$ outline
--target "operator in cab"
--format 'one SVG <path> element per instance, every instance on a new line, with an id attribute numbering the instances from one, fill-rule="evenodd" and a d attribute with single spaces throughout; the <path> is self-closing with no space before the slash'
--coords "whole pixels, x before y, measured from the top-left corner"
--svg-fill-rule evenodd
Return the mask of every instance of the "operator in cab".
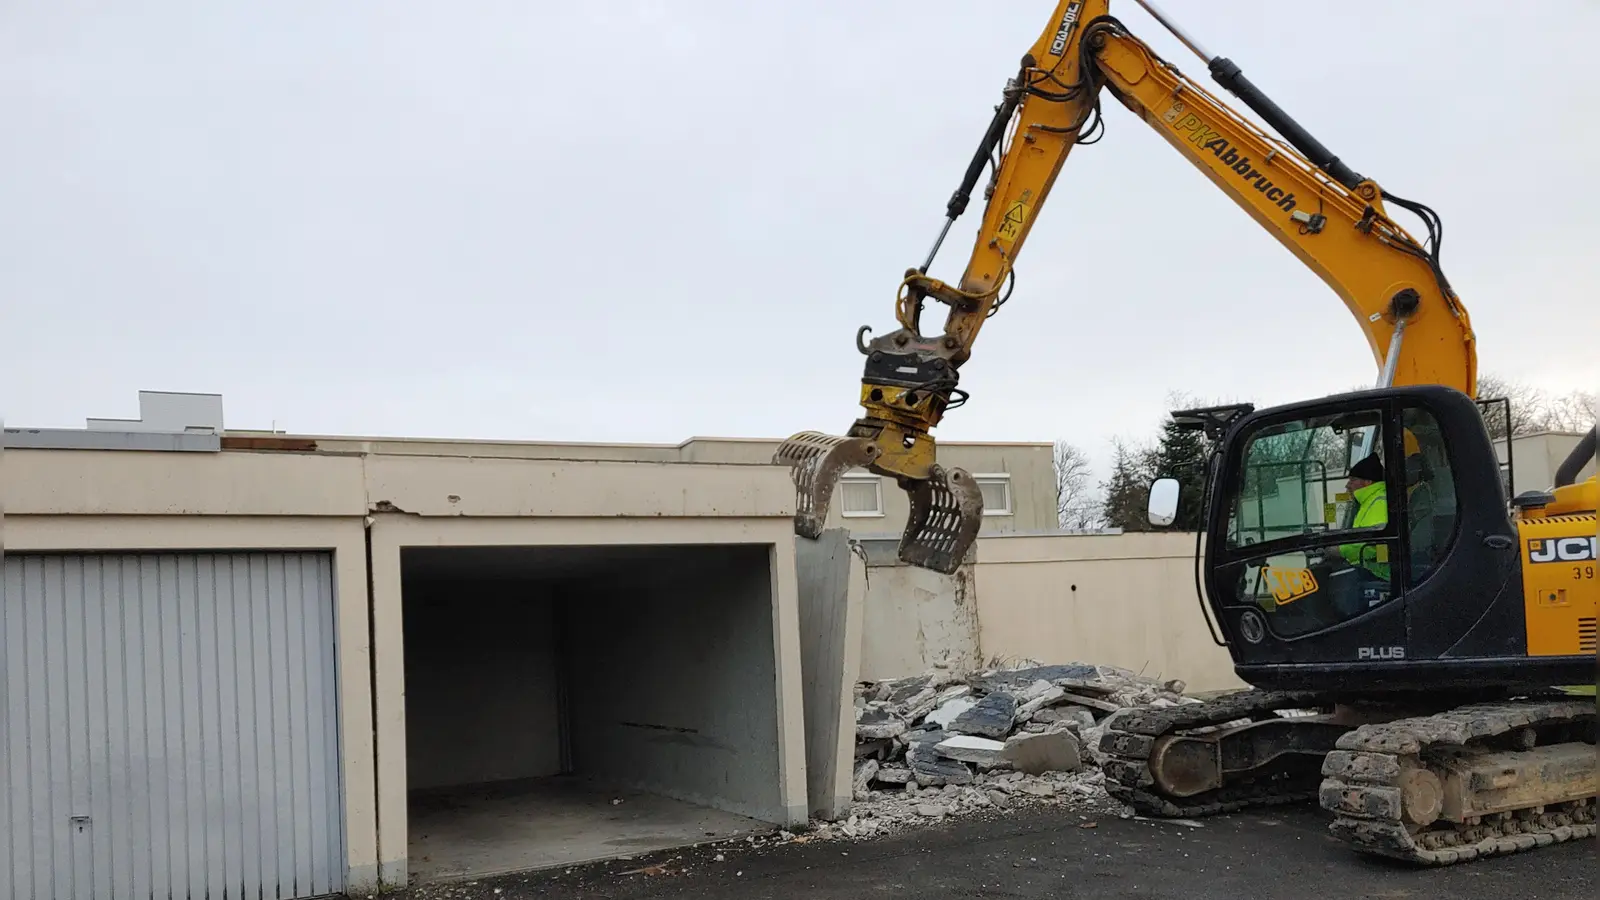
<path id="1" fill-rule="evenodd" d="M 1383 527 L 1387 522 L 1387 500 L 1385 476 L 1383 464 L 1375 454 L 1366 457 L 1350 468 L 1346 486 L 1357 506 L 1352 523 L 1353 528 Z M 1373 568 L 1377 563 L 1365 562 L 1361 559 L 1361 545 L 1355 544 L 1341 547 L 1341 553 L 1350 564 L 1362 566 L 1387 579 L 1388 567 L 1385 563 L 1381 569 Z"/>
<path id="2" fill-rule="evenodd" d="M 1341 580 L 1341 589 L 1334 591 L 1335 602 L 1344 617 L 1354 616 L 1379 602 L 1388 594 L 1390 569 L 1386 554 L 1381 552 L 1382 544 L 1362 542 L 1351 542 L 1340 545 L 1340 554 L 1351 568 Z M 1347 488 L 1356 507 L 1351 523 L 1353 529 L 1380 528 L 1387 524 L 1387 497 L 1384 467 L 1380 459 L 1374 454 L 1364 458 L 1351 467 L 1348 473 Z"/>

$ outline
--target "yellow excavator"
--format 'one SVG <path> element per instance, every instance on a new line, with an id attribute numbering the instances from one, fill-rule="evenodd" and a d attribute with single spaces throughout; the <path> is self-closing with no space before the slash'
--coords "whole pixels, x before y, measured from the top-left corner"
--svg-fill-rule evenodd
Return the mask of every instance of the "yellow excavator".
<path id="1" fill-rule="evenodd" d="M 977 536 L 983 500 L 969 473 L 938 464 L 931 430 L 966 398 L 957 381 L 981 327 L 1010 298 L 1019 253 L 1070 151 L 1100 139 L 1102 97 L 1109 95 L 1131 110 L 1335 291 L 1365 334 L 1380 370 L 1376 388 L 1262 409 L 1247 404 L 1174 412 L 1178 425 L 1203 431 L 1210 445 L 1195 547 L 1202 616 L 1249 689 L 1197 704 L 1119 714 L 1100 741 L 1111 791 L 1147 815 L 1192 817 L 1316 797 L 1332 817 L 1331 832 L 1359 852 L 1443 865 L 1594 836 L 1597 777 L 1595 703 L 1556 688 L 1595 680 L 1597 480 L 1577 478 L 1596 450 L 1593 430 L 1560 468 L 1551 489 L 1516 493 L 1508 487 L 1477 389 L 1476 342 L 1467 312 L 1440 265 L 1442 222 L 1434 210 L 1386 190 L 1336 157 L 1223 57 L 1212 55 L 1151 2 L 1137 2 L 1205 63 L 1211 77 L 1267 123 L 1259 128 L 1161 57 L 1109 12 L 1109 0 L 1061 0 L 1006 87 L 925 262 L 903 274 L 894 308 L 899 329 L 856 344 L 866 358 L 858 418 L 843 437 L 803 431 L 782 444 L 774 461 L 791 466 L 797 492 L 796 533 L 814 539 L 823 528 L 837 479 L 854 467 L 895 478 L 912 502 L 899 556 L 908 563 L 947 573 L 962 565 Z M 988 167 L 983 216 L 965 271 L 955 285 L 929 276 L 928 268 Z M 1164 476 L 1150 486 L 1151 523 L 1171 524 L 1179 504 L 1179 481 Z M 920 320 L 928 299 L 950 308 L 941 333 L 925 336 Z M 1392 206 L 1418 216 L 1428 235 L 1420 242 L 1389 215 Z"/>

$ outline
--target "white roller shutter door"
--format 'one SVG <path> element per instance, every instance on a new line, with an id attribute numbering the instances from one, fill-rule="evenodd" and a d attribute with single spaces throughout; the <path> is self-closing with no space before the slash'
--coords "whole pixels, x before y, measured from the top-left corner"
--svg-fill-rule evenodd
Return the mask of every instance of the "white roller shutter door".
<path id="1" fill-rule="evenodd" d="M 343 891 L 344 865 L 331 554 L 313 552 L 263 553 L 7 554 L 0 597 L 0 779 L 0 896 L 46 900 L 122 900 L 126 898 L 307 898 Z"/>

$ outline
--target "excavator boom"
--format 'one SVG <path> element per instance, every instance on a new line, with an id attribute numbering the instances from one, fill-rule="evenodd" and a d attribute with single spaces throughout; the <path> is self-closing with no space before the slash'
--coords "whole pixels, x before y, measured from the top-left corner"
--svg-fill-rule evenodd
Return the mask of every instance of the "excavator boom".
<path id="1" fill-rule="evenodd" d="M 1015 287 L 1017 258 L 1072 148 L 1100 140 L 1102 96 L 1110 94 L 1144 121 L 1331 287 L 1357 320 L 1381 369 L 1380 385 L 1442 384 L 1475 396 L 1476 354 L 1470 321 L 1439 266 L 1439 219 L 1428 207 L 1394 196 L 1341 162 L 1243 76 L 1230 60 L 1207 55 L 1192 38 L 1173 27 L 1180 39 L 1205 60 L 1212 75 L 1282 135 L 1281 139 L 1250 122 L 1161 58 L 1109 13 L 1109 0 L 1062 0 L 1004 88 L 994 116 L 947 208 L 945 222 L 926 261 L 905 273 L 895 301 L 896 330 L 856 343 L 866 359 L 860 396 L 864 412 L 841 437 L 804 431 L 784 443 L 774 461 L 792 466 L 797 493 L 796 533 L 813 538 L 823 529 L 837 479 L 854 467 L 891 477 L 910 495 L 912 512 L 899 548 L 902 560 L 941 572 L 955 571 L 975 541 L 982 512 L 981 494 L 969 473 L 939 466 L 932 432 L 947 411 L 965 402 L 958 376 L 984 323 L 999 311 Z M 991 167 L 981 222 L 959 283 L 949 284 L 927 273 L 954 221 L 963 214 L 986 166 Z M 1386 201 L 1415 212 L 1427 225 L 1430 240 L 1421 243 L 1388 215 Z M 929 299 L 949 307 L 941 332 L 925 335 L 921 316 Z M 1174 231 L 1189 227 L 1180 210 L 1168 210 L 1167 223 Z M 1138 0 L 1164 25 L 1172 24 L 1148 0 Z"/>

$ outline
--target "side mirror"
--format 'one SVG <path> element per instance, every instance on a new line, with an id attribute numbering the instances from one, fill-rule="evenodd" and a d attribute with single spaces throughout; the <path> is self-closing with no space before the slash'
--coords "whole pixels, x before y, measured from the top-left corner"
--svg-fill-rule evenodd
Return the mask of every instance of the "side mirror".
<path id="1" fill-rule="evenodd" d="M 1178 509 L 1180 487 L 1179 480 L 1172 478 L 1160 478 L 1153 482 L 1149 491 L 1147 507 L 1147 515 L 1149 523 L 1159 527 L 1171 525 L 1175 521 Z"/>

